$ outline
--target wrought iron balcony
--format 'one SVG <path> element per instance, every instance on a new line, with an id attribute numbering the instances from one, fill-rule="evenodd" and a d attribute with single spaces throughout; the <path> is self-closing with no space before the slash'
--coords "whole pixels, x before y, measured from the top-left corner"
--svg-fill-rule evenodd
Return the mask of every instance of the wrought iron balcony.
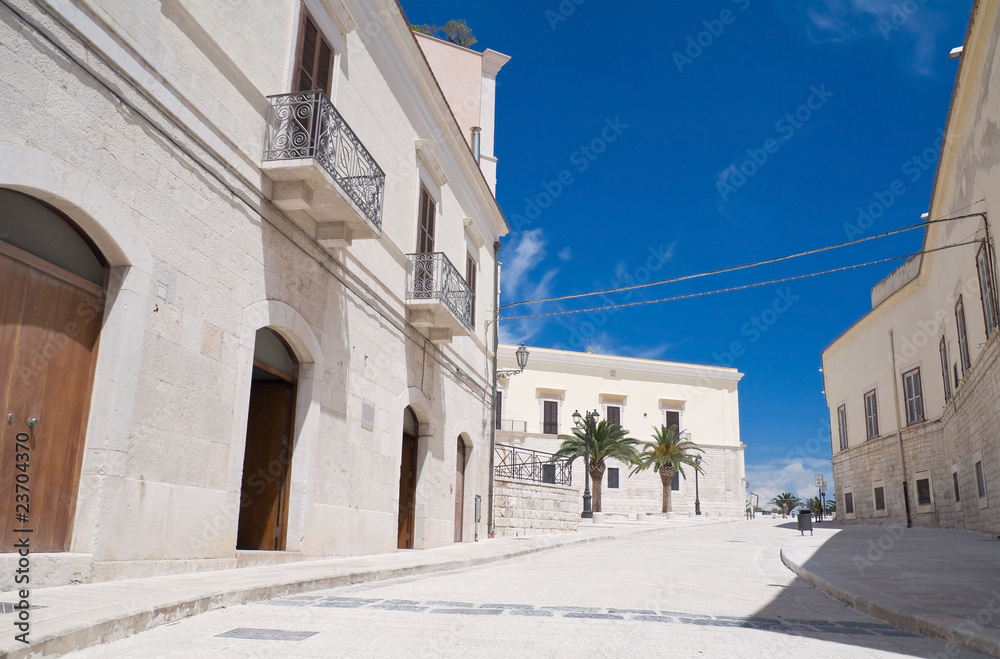
<path id="1" fill-rule="evenodd" d="M 495 476 L 499 477 L 522 481 L 563 485 L 572 485 L 572 472 L 570 460 L 566 458 L 556 458 L 551 454 L 512 446 L 497 444 L 495 448 Z"/>
<path id="2" fill-rule="evenodd" d="M 448 343 L 456 332 L 469 333 L 472 329 L 474 294 L 465 280 L 444 253 L 438 252 L 408 254 L 407 300 L 409 321 L 415 326 L 428 329 L 431 340 L 440 343 Z"/>
<path id="3" fill-rule="evenodd" d="M 354 132 L 323 92 L 318 90 L 270 96 L 262 168 L 272 183 L 272 202 L 289 213 L 304 212 L 316 222 L 316 240 L 327 246 L 345 246 L 356 238 L 375 238 L 381 235 L 385 174 Z"/>

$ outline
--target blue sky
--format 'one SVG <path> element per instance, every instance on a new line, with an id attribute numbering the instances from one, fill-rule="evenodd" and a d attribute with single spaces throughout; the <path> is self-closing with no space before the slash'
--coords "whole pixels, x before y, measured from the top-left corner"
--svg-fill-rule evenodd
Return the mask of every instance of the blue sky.
<path id="1" fill-rule="evenodd" d="M 957 65 L 947 54 L 963 40 L 972 0 L 829 0 L 774 2 L 759 0 L 652 1 L 568 0 L 534 1 L 402 0 L 410 22 L 441 24 L 452 18 L 465 19 L 479 40 L 474 49 L 492 48 L 513 57 L 498 75 L 497 123 L 498 201 L 514 230 L 504 241 L 502 303 L 582 292 L 717 269 L 827 245 L 916 224 L 927 207 Z M 501 322 L 503 340 L 550 347 L 737 367 L 746 374 L 740 385 L 741 431 L 751 489 L 767 497 L 781 489 L 809 496 L 814 472 L 830 473 L 829 419 L 819 370 L 821 350 L 870 308 L 869 288 L 896 267 L 899 261 L 761 288 L 598 313 Z M 608 296 L 616 302 L 646 300 L 734 286 L 906 254 L 920 249 L 922 230 L 814 256 L 750 270 Z M 601 297 L 510 309 L 502 316 L 595 306 Z"/>

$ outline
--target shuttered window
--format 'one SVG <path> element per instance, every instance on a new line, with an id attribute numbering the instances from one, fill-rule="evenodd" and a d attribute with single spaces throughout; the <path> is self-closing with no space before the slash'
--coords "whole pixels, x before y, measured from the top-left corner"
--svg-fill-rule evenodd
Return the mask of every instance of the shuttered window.
<path id="1" fill-rule="evenodd" d="M 608 468 L 607 472 L 608 478 L 608 489 L 617 489 L 620 487 L 619 482 L 619 468 Z"/>
<path id="2" fill-rule="evenodd" d="M 617 406 L 607 406 L 606 410 L 608 422 L 617 425 L 621 426 L 621 417 L 620 412 L 621 408 Z"/>
<path id="3" fill-rule="evenodd" d="M 985 245 L 982 245 L 977 254 L 977 269 L 979 277 L 981 300 L 983 306 L 987 337 L 991 334 L 997 323 L 995 301 L 995 294 L 993 278 Z"/>
<path id="4" fill-rule="evenodd" d="M 840 450 L 846 450 L 849 446 L 846 413 L 846 405 L 840 405 L 837 411 L 838 417 L 838 431 L 840 446 Z"/>
<path id="5" fill-rule="evenodd" d="M 475 327 L 476 293 L 477 279 L 477 264 L 471 254 L 467 254 L 466 273 L 466 282 L 470 291 L 471 324 Z"/>
<path id="6" fill-rule="evenodd" d="M 417 251 L 420 253 L 429 253 L 434 251 L 435 204 L 433 199 L 425 187 L 421 186 L 420 196 Z"/>
<path id="7" fill-rule="evenodd" d="M 558 434 L 558 401 L 544 401 L 543 420 L 543 434 Z"/>
<path id="8" fill-rule="evenodd" d="M 866 427 L 867 439 L 873 439 L 879 437 L 877 395 L 874 389 L 865 394 L 864 398 L 866 419 Z"/>
<path id="9" fill-rule="evenodd" d="M 330 97 L 332 88 L 332 79 L 334 50 L 323 36 L 312 17 L 303 8 L 296 68 L 295 91 L 300 92 L 321 89 Z"/>
<path id="10" fill-rule="evenodd" d="M 969 354 L 967 330 L 963 299 L 960 295 L 955 308 L 955 312 L 958 335 L 960 358 L 962 369 L 963 376 L 971 366 L 971 362 Z"/>
<path id="11" fill-rule="evenodd" d="M 666 424 L 667 428 L 674 427 L 677 433 L 680 433 L 680 411 L 666 411 L 665 416 Z"/>
<path id="12" fill-rule="evenodd" d="M 907 426 L 924 421 L 924 412 L 922 398 L 922 391 L 920 371 L 918 367 L 908 372 L 903 375 L 904 389 L 906 406 Z"/>
<path id="13" fill-rule="evenodd" d="M 952 396 L 952 391 L 948 363 L 948 359 L 946 342 L 944 337 L 942 337 L 939 343 L 939 354 L 942 373 L 945 401 L 949 402 Z"/>

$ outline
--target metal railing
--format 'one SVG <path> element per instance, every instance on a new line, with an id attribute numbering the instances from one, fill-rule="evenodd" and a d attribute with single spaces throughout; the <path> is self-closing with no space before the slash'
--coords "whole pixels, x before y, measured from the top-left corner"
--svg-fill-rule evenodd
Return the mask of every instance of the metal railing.
<path id="1" fill-rule="evenodd" d="M 527 421 L 504 419 L 500 419 L 496 426 L 496 430 L 515 432 L 527 432 Z"/>
<path id="2" fill-rule="evenodd" d="M 314 158 L 332 177 L 349 197 L 362 211 L 374 227 L 381 231 L 385 174 L 322 90 L 268 96 L 270 102 L 264 146 L 263 161 L 269 161 Z"/>
<path id="3" fill-rule="evenodd" d="M 407 291 L 407 299 L 440 299 L 465 326 L 471 328 L 474 296 L 465 280 L 444 253 L 439 252 L 407 254 L 410 266 L 408 274 Z"/>
<path id="4" fill-rule="evenodd" d="M 555 458 L 552 454 L 523 448 L 497 444 L 495 448 L 496 452 L 495 461 L 495 476 L 516 480 L 549 484 L 572 485 L 572 473 L 571 464 L 568 458 Z"/>

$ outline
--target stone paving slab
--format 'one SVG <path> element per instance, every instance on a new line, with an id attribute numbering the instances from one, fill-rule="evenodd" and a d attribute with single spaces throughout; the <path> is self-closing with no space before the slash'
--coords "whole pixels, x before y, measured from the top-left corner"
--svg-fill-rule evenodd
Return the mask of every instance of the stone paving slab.
<path id="1" fill-rule="evenodd" d="M 191 573 L 132 580 L 32 589 L 31 627 L 28 647 L 15 640 L 15 614 L 0 614 L 0 656 L 15 659 L 60 654 L 119 639 L 213 609 L 349 585 L 449 570 L 462 569 L 555 548 L 693 527 L 736 522 L 724 519 L 698 520 L 683 519 L 658 521 L 654 523 L 582 526 L 577 533 L 493 539 L 426 550 L 411 550 L 368 556 L 313 560 L 269 566 Z M 14 592 L 0 593 L 0 602 L 18 602 Z M 414 605 L 392 603 L 398 607 Z"/>
<path id="2" fill-rule="evenodd" d="M 824 524 L 815 526 L 815 535 L 795 535 L 782 542 L 781 559 L 791 570 L 823 592 L 867 615 L 904 629 L 939 638 L 1000 658 L 1000 541 L 994 537 L 954 529 L 910 528 L 901 525 L 877 526 L 838 526 Z"/>

